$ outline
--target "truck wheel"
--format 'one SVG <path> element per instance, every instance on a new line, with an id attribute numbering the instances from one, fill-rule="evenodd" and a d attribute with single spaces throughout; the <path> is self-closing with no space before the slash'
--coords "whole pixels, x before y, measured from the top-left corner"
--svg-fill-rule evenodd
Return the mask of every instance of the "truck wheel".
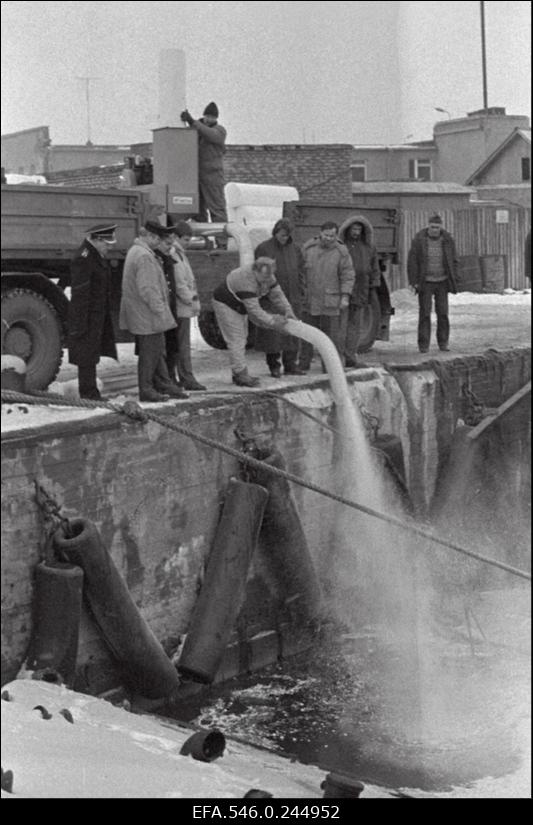
<path id="1" fill-rule="evenodd" d="M 26 389 L 31 390 L 42 390 L 47 388 L 57 376 L 62 358 L 62 328 L 59 316 L 49 302 L 38 293 L 25 289 L 15 289 L 2 292 L 2 332 L 1 337 L 2 353 L 14 355 L 23 359 L 26 364 Z"/>
<path id="2" fill-rule="evenodd" d="M 374 344 L 380 330 L 381 316 L 381 312 L 380 303 L 375 289 L 370 289 L 370 301 L 364 308 L 362 315 L 362 329 L 358 352 L 363 353 L 368 352 Z"/>
<path id="3" fill-rule="evenodd" d="M 210 346 L 216 349 L 223 350 L 227 349 L 226 343 L 220 331 L 214 311 L 201 311 L 198 321 L 199 330 L 205 342 Z"/>

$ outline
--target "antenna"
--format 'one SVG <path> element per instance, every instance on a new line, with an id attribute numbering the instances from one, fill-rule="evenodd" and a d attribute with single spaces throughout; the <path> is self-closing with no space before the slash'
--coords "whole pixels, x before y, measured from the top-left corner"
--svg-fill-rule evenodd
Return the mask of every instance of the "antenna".
<path id="1" fill-rule="evenodd" d="M 91 133 L 91 119 L 90 96 L 90 82 L 95 80 L 99 80 L 99 78 L 87 76 L 83 77 L 79 77 L 76 79 L 83 81 L 85 84 L 86 101 L 87 113 L 87 139 L 86 146 L 92 146 Z"/>
<path id="2" fill-rule="evenodd" d="M 487 111 L 488 107 L 488 94 L 487 71 L 487 59 L 486 36 L 485 11 L 485 2 L 480 1 L 481 19 L 482 54 L 483 89 L 484 110 Z"/>

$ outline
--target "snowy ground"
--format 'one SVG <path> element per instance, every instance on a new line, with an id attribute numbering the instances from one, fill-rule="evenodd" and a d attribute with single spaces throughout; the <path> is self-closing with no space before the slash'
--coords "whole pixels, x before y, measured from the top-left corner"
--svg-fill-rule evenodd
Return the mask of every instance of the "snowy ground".
<path id="1" fill-rule="evenodd" d="M 426 356 L 420 354 L 416 347 L 417 299 L 409 288 L 392 293 L 392 303 L 397 312 L 391 320 L 390 342 L 377 342 L 372 350 L 363 357 L 369 368 L 385 365 L 421 363 L 431 357 L 449 360 L 457 356 L 478 354 L 492 348 L 502 351 L 531 345 L 531 292 L 509 292 L 505 295 L 464 293 L 450 296 L 451 340 L 449 353 L 440 353 L 436 347 Z M 1 432 L 10 432 L 57 422 L 78 420 L 110 413 L 70 408 L 2 404 Z M 104 389 L 118 405 L 129 397 L 136 399 L 136 359 L 133 344 L 119 344 L 119 362 L 106 358 L 102 359 L 97 371 Z M 227 352 L 212 349 L 206 344 L 194 323 L 192 339 L 193 364 L 197 378 L 212 392 L 239 391 L 231 385 Z M 260 377 L 262 389 L 273 390 L 281 386 L 305 384 L 314 379 L 322 378 L 316 359 L 308 376 L 300 378 L 292 376 L 290 381 L 271 378 L 266 367 L 264 354 L 250 351 L 247 356 L 251 372 Z M 76 367 L 68 364 L 66 354 L 57 380 L 48 390 L 75 398 L 77 392 Z M 169 401 L 170 405 L 188 403 L 184 401 Z M 192 395 L 196 400 L 202 395 Z"/>
<path id="2" fill-rule="evenodd" d="M 240 799 L 252 788 L 266 790 L 277 798 L 322 798 L 321 784 L 327 774 L 317 767 L 294 764 L 276 754 L 250 747 L 227 739 L 224 755 L 209 764 L 180 754 L 183 744 L 194 731 L 174 722 L 133 714 L 99 699 L 75 693 L 63 687 L 31 680 L 19 680 L 3 686 L 2 695 L 2 766 L 4 771 L 12 771 L 14 779 L 12 793 L 2 790 L 2 798 L 153 798 Z M 388 790 L 369 785 L 364 790 L 365 798 L 391 798 Z M 38 707 L 44 708 L 50 718 L 44 718 Z M 60 712 L 69 711 L 71 722 Z"/>

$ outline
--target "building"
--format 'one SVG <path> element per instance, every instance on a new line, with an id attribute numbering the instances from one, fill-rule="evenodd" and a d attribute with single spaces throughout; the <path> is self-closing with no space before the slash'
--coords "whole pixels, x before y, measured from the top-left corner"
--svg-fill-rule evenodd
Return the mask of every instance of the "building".
<path id="1" fill-rule="evenodd" d="M 352 157 L 352 180 L 356 183 L 376 181 L 418 181 L 451 182 L 463 185 L 471 185 L 471 180 L 476 171 L 515 134 L 530 133 L 530 122 L 528 117 L 507 115 L 505 109 L 495 107 L 490 109 L 473 112 L 463 118 L 435 123 L 433 140 L 407 144 L 354 146 Z M 500 183 L 516 182 L 509 153 L 501 158 Z"/>
<path id="2" fill-rule="evenodd" d="M 476 170 L 467 181 L 468 185 L 475 187 L 480 198 L 484 200 L 492 199 L 503 200 L 529 208 L 531 204 L 531 129 L 516 128 L 503 142 Z"/>
<path id="3" fill-rule="evenodd" d="M 125 157 L 130 151 L 130 146 L 104 145 L 94 145 L 90 143 L 83 145 L 52 145 L 48 126 L 41 126 L 1 136 L 1 165 L 7 173 L 12 173 L 28 175 L 40 174 L 98 166 L 104 166 L 123 162 Z"/>

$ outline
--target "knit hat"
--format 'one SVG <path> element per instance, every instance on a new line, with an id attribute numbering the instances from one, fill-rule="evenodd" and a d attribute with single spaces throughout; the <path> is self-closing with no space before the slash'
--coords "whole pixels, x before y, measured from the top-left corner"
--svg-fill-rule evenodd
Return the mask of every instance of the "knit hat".
<path id="1" fill-rule="evenodd" d="M 192 237 L 193 233 L 192 229 L 189 223 L 185 221 L 181 220 L 176 225 L 174 228 L 174 234 L 181 238 L 185 236 Z"/>
<path id="2" fill-rule="evenodd" d="M 428 225 L 431 224 L 435 224 L 442 225 L 443 223 L 442 219 L 439 214 L 435 214 L 429 218 Z"/>
<path id="3" fill-rule="evenodd" d="M 211 116 L 215 118 L 219 118 L 219 111 L 217 106 L 215 102 L 210 102 L 204 110 L 203 115 Z"/>

